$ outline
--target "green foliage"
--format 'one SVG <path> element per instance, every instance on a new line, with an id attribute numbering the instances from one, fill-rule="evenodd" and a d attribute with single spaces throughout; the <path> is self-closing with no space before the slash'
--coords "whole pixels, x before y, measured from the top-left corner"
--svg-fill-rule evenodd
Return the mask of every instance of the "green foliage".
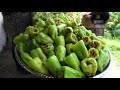
<path id="1" fill-rule="evenodd" d="M 116 30 L 120 29 L 120 23 L 116 25 L 114 29 Z"/>
<path id="2" fill-rule="evenodd" d="M 108 22 L 106 28 L 106 29 L 110 30 L 110 31 L 114 29 L 115 25 L 115 23 L 113 22 Z"/>
<path id="3" fill-rule="evenodd" d="M 110 38 L 113 37 L 113 38 L 119 38 L 120 35 L 120 31 L 118 29 L 120 29 L 120 12 L 109 12 L 110 17 L 108 23 L 107 23 L 106 28 L 108 30 L 109 33 L 106 33 L 107 36 L 105 36 Z M 110 36 L 108 36 L 109 35 L 109 33 L 111 34 L 111 37 Z M 108 34 L 108 35 L 107 34 Z"/>
<path id="4" fill-rule="evenodd" d="M 112 34 L 110 30 L 106 30 L 103 37 L 104 37 L 108 45 L 110 51 L 111 51 L 113 58 L 116 62 L 117 65 L 120 66 L 120 55 L 119 57 L 120 53 L 120 44 L 119 46 L 120 40 L 120 35 L 116 36 L 115 31 L 116 33 L 116 30 L 112 30 L 113 32 Z"/>
<path id="5" fill-rule="evenodd" d="M 108 23 L 107 22 L 107 27 L 106 28 L 110 30 L 114 30 L 115 26 L 119 23 L 120 23 L 120 12 L 109 12 L 110 17 Z"/>
<path id="6" fill-rule="evenodd" d="M 114 38 L 111 33 L 108 31 L 106 31 L 104 35 L 105 41 L 107 42 L 109 49 L 111 52 L 114 60 L 115 60 L 117 65 L 120 66 L 120 55 L 119 57 L 120 53 L 120 44 L 119 46 L 120 40 L 120 36 L 116 36 L 118 37 L 114 36 Z"/>
<path id="7" fill-rule="evenodd" d="M 107 32 L 104 32 L 104 36 L 103 37 L 107 39 L 112 39 L 113 38 L 110 32 L 109 31 L 105 31 Z"/>
<path id="8" fill-rule="evenodd" d="M 112 22 L 116 23 L 116 24 L 120 22 L 120 12 L 109 12 L 110 16 L 110 17 L 109 21 Z"/>

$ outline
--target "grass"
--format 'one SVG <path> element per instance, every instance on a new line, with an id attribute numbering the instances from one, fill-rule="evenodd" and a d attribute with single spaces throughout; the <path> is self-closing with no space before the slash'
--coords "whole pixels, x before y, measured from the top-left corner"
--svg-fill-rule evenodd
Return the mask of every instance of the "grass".
<path id="1" fill-rule="evenodd" d="M 120 66 L 120 37 L 116 37 L 114 38 L 110 36 L 110 33 L 105 33 L 104 37 L 106 41 L 111 52 L 114 60 L 116 61 L 117 66 Z"/>

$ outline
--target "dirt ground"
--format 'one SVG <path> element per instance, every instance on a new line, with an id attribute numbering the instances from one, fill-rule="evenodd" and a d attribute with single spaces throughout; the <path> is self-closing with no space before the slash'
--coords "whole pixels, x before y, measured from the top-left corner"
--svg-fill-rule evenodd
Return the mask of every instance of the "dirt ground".
<path id="1" fill-rule="evenodd" d="M 117 62 L 113 60 L 112 64 L 108 72 L 103 78 L 120 78 L 120 66 L 119 66 L 115 63 Z"/>

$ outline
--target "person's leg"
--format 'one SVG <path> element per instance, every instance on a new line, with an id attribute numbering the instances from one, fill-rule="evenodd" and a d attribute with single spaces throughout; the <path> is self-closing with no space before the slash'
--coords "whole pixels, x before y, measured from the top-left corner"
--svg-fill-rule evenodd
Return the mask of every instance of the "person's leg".
<path id="1" fill-rule="evenodd" d="M 27 28 L 26 27 L 32 24 L 32 17 L 31 12 L 2 12 L 3 15 L 4 25 L 5 30 L 7 39 L 6 47 L 4 48 L 7 49 L 2 52 L 6 54 L 6 55 L 10 55 L 8 54 L 12 53 L 13 58 L 15 61 L 17 69 L 18 69 L 23 72 L 24 72 L 24 69 L 18 64 L 16 60 L 14 51 L 15 45 L 13 42 L 14 37 L 18 35 L 23 32 L 25 32 L 23 31 Z"/>
<path id="2" fill-rule="evenodd" d="M 3 19 L 2 12 L 0 12 L 0 55 L 3 55 L 3 49 L 4 51 L 3 47 L 4 49 L 6 42 L 6 35 L 3 24 Z"/>

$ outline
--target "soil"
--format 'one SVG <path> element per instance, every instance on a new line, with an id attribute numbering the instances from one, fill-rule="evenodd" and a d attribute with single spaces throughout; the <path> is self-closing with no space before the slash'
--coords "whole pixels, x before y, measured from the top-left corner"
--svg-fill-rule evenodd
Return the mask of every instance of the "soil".
<path id="1" fill-rule="evenodd" d="M 112 66 L 108 73 L 102 78 L 120 78 L 120 66 L 117 65 L 116 61 L 113 60 L 113 62 L 111 66 Z"/>

